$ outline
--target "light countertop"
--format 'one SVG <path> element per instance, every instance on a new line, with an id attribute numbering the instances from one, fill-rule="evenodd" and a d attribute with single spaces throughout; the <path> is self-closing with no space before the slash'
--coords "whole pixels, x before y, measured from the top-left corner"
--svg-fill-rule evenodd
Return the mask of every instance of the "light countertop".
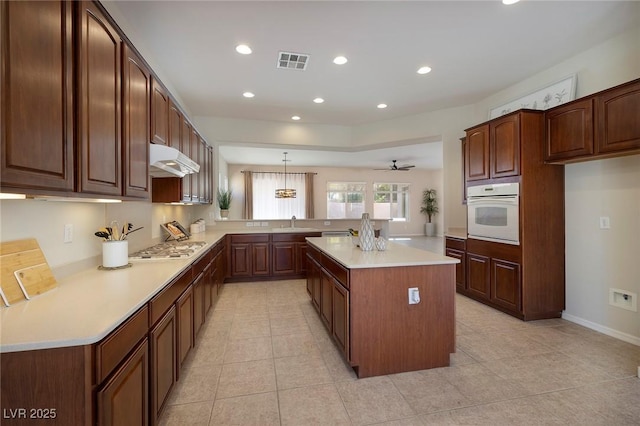
<path id="1" fill-rule="evenodd" d="M 331 237 L 307 237 L 308 242 L 347 268 L 351 269 L 414 266 L 453 264 L 459 263 L 459 260 L 432 252 L 411 247 L 387 241 L 386 250 L 382 251 L 375 250 L 365 252 L 353 244 L 351 237 Z"/>
<path id="2" fill-rule="evenodd" d="M 116 270 L 102 270 L 91 268 L 58 281 L 57 287 L 29 300 L 16 303 L 11 306 L 0 309 L 0 352 L 5 353 L 29 350 L 93 344 L 101 340 L 146 303 L 214 244 L 224 237 L 226 232 L 209 232 L 194 234 L 191 238 L 195 241 L 206 241 L 207 245 L 190 258 L 184 259 L 132 260 L 132 267 Z"/>

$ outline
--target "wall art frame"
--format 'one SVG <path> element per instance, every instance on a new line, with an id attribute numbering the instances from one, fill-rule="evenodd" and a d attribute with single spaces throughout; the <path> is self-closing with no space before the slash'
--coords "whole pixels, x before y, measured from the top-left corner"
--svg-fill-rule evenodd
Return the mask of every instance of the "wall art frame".
<path id="1" fill-rule="evenodd" d="M 577 74 L 572 74 L 556 82 L 506 103 L 489 110 L 489 119 L 493 119 L 522 108 L 540 110 L 545 110 L 557 106 L 575 99 L 577 78 Z"/>

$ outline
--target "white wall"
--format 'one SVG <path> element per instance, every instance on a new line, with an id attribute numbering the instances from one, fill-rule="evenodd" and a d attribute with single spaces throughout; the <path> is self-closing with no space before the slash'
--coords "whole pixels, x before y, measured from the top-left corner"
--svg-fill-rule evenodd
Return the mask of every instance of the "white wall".
<path id="1" fill-rule="evenodd" d="M 389 232 L 391 236 L 411 235 L 424 235 L 425 216 L 420 213 L 422 190 L 429 188 L 435 188 L 441 195 L 443 186 L 442 171 L 438 170 L 433 171 L 413 170 L 409 173 L 391 172 L 380 173 L 369 169 L 361 168 L 301 167 L 288 167 L 288 171 L 295 172 L 312 172 L 317 173 L 314 179 L 314 203 L 316 219 L 325 219 L 327 210 L 326 189 L 327 182 L 346 181 L 367 183 L 367 191 L 365 195 L 365 212 L 373 213 L 373 198 L 372 183 L 410 183 L 410 220 L 406 222 L 394 222 L 389 224 Z M 231 205 L 230 220 L 237 220 L 242 219 L 244 200 L 244 175 L 240 172 L 244 170 L 259 171 L 271 171 L 275 168 L 268 166 L 242 165 L 228 165 L 229 180 L 235 195 Z M 439 235 L 443 233 L 443 214 L 437 214 L 435 220 Z"/>

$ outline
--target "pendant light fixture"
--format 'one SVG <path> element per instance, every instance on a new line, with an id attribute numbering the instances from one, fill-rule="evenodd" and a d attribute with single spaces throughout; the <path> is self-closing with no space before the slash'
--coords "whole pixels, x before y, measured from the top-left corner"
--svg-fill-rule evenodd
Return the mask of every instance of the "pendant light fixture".
<path id="1" fill-rule="evenodd" d="M 287 174 L 286 167 L 288 161 L 286 157 L 288 153 L 284 152 L 285 157 L 282 161 L 284 162 L 285 177 L 284 184 L 284 188 L 280 188 L 275 190 L 275 198 L 296 198 L 296 189 L 287 188 L 286 179 L 287 181 Z"/>

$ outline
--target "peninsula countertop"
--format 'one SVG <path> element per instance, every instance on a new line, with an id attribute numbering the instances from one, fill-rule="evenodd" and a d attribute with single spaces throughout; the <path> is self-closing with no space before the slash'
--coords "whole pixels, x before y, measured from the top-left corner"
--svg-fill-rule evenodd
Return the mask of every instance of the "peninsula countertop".
<path id="1" fill-rule="evenodd" d="M 344 266 L 349 269 L 394 267 L 405 266 L 417 266 L 451 264 L 460 263 L 459 259 L 441 255 L 436 253 L 386 241 L 386 250 L 382 251 L 376 250 L 364 251 L 355 245 L 350 237 L 340 237 L 328 236 L 326 237 L 306 237 L 308 242 Z"/>

